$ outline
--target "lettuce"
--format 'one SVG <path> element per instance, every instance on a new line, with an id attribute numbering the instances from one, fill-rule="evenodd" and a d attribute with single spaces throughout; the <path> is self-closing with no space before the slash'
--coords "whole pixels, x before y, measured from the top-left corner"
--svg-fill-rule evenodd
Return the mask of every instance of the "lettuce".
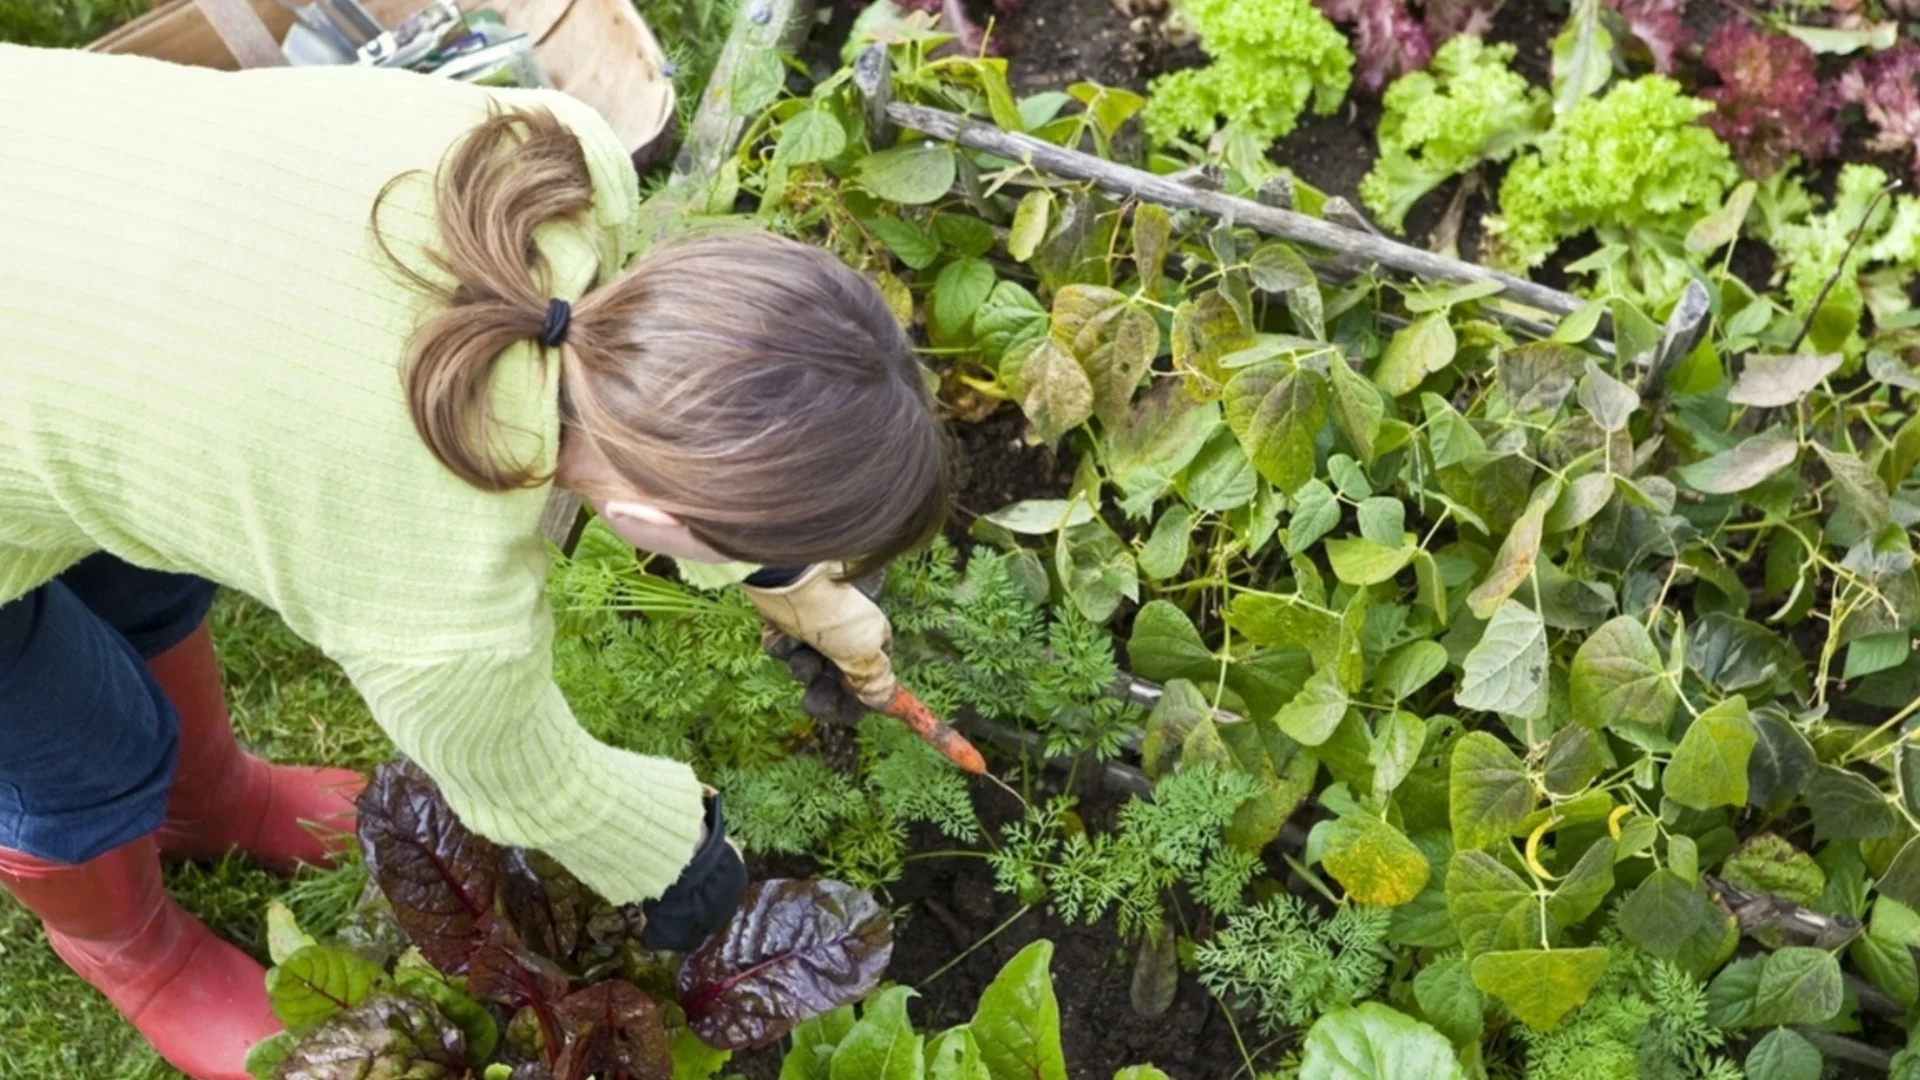
<path id="1" fill-rule="evenodd" d="M 1397 76 L 1424 69 L 1438 46 L 1460 34 L 1484 35 L 1492 26 L 1492 13 L 1500 4 L 1500 0 L 1316 0 L 1320 9 L 1329 19 L 1352 25 L 1353 43 L 1357 58 L 1356 81 L 1362 92 L 1377 94 Z"/>
<path id="2" fill-rule="evenodd" d="M 1310 101 L 1319 114 L 1330 114 L 1343 100 L 1350 85 L 1353 56 L 1340 32 L 1306 0 L 1186 0 L 1184 10 L 1200 32 L 1202 48 L 1213 61 L 1205 68 L 1178 71 L 1155 79 L 1143 121 L 1150 136 L 1163 143 L 1175 140 L 1185 131 L 1206 139 L 1220 129 L 1219 120 L 1264 144 L 1290 133 Z"/>
<path id="3" fill-rule="evenodd" d="M 1811 162 L 1837 154 L 1842 132 L 1837 116 L 1839 101 L 1832 87 L 1817 80 L 1813 50 L 1797 39 L 1759 29 L 1739 18 L 1723 23 L 1707 47 L 1704 60 L 1719 76 L 1723 85 L 1703 89 L 1700 96 L 1715 103 L 1717 109 L 1704 122 L 1729 144 L 1736 159 L 1750 176 L 1762 180 L 1774 174 L 1794 155 Z"/>
<path id="4" fill-rule="evenodd" d="M 1840 91 L 1845 100 L 1862 105 L 1866 117 L 1879 131 L 1869 145 L 1876 151 L 1891 152 L 1905 149 L 1914 154 L 1914 178 L 1920 182 L 1920 44 L 1907 40 L 1894 48 L 1859 61 L 1841 77 Z"/>
<path id="5" fill-rule="evenodd" d="M 1595 228 L 1609 227 L 1637 234 L 1680 235 L 1701 213 L 1716 208 L 1738 174 L 1725 143 L 1696 121 L 1714 106 L 1684 94 L 1678 83 L 1664 76 L 1651 75 L 1618 84 L 1603 97 L 1586 99 L 1560 118 L 1531 151 L 1517 157 L 1500 189 L 1500 213 L 1486 220 L 1488 255 L 1494 265 L 1520 273 L 1542 264 L 1564 240 Z M 1648 287 L 1649 296 L 1663 290 Z"/>
<path id="6" fill-rule="evenodd" d="M 1394 82 L 1384 96 L 1384 114 L 1379 127 L 1380 154 L 1360 186 L 1360 195 L 1381 223 L 1397 232 L 1402 229 L 1406 213 L 1423 195 L 1482 161 L 1504 161 L 1536 137 L 1544 127 L 1551 110 L 1547 95 L 1509 67 L 1518 50 L 1512 44 L 1488 45 L 1468 34 L 1450 39 L 1435 55 L 1430 71 L 1409 73 Z"/>
<path id="7" fill-rule="evenodd" d="M 1865 216 L 1889 178 L 1878 166 L 1855 163 L 1842 167 L 1833 200 L 1825 212 L 1812 213 L 1812 201 L 1796 181 L 1787 183 L 1773 198 L 1789 208 L 1762 214 L 1767 240 L 1776 253 L 1776 274 L 1796 315 L 1806 317 L 1829 279 L 1838 276 L 1821 309 L 1821 322 L 1842 324 L 1845 352 L 1856 354 L 1862 344 L 1853 333 L 1864 310 L 1872 309 L 1881 318 L 1907 307 L 1906 283 L 1920 264 L 1920 200 L 1905 195 L 1882 200 L 1869 219 Z M 1855 229 L 1862 229 L 1860 242 L 1848 257 L 1847 249 Z"/>

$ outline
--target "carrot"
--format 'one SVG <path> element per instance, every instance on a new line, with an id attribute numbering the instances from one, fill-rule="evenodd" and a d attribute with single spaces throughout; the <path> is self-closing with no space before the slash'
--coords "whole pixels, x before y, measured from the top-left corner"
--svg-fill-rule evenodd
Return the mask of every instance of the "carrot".
<path id="1" fill-rule="evenodd" d="M 969 741 L 940 719 L 922 702 L 903 686 L 897 686 L 893 695 L 879 711 L 901 721 L 920 738 L 965 772 L 983 776 L 987 774 L 986 764 L 982 756 Z"/>

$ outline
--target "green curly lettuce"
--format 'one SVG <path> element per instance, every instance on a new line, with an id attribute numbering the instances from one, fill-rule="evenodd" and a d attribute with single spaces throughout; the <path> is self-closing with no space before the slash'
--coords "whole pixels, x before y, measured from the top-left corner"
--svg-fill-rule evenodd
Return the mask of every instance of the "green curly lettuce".
<path id="1" fill-rule="evenodd" d="M 1835 282 L 1821 309 L 1855 328 L 1862 312 L 1870 308 L 1881 319 L 1898 312 L 1908 305 L 1906 286 L 1914 270 L 1920 268 L 1920 201 L 1906 195 L 1882 199 L 1869 220 L 1868 211 L 1890 179 L 1882 168 L 1857 162 L 1842 167 L 1831 205 L 1823 212 L 1813 213 L 1813 202 L 1796 180 L 1772 200 L 1784 208 L 1763 215 L 1765 237 L 1777 255 L 1777 271 L 1795 315 L 1806 316 L 1831 277 Z M 1850 354 L 1858 351 L 1861 342 L 1850 332 L 1843 349 Z M 1857 228 L 1861 239 L 1849 256 L 1846 251 Z"/>
<path id="2" fill-rule="evenodd" d="M 1541 265 L 1568 238 L 1596 229 L 1671 236 L 1683 233 L 1701 214 L 1717 207 L 1739 174 L 1726 145 L 1697 119 L 1714 109 L 1710 103 L 1684 94 L 1676 81 L 1657 74 L 1621 83 L 1603 97 L 1586 99 L 1564 115 L 1539 140 L 1535 149 L 1516 158 L 1500 190 L 1500 213 L 1486 220 L 1489 262 L 1518 273 Z"/>
<path id="3" fill-rule="evenodd" d="M 1307 0 L 1185 0 L 1184 11 L 1199 31 L 1202 48 L 1213 61 L 1207 67 L 1174 72 L 1154 80 L 1143 122 L 1149 135 L 1159 142 L 1173 142 L 1185 131 L 1206 139 L 1226 125 L 1265 143 L 1289 134 L 1310 102 L 1318 114 L 1331 114 L 1348 92 L 1354 59 L 1344 36 Z"/>
<path id="4" fill-rule="evenodd" d="M 1384 114 L 1379 127 L 1380 156 L 1360 186 L 1360 195 L 1381 223 L 1397 232 L 1403 229 L 1405 215 L 1418 200 L 1441 184 L 1485 161 L 1504 161 L 1536 138 L 1550 117 L 1550 98 L 1509 66 L 1518 51 L 1512 44 L 1488 45 L 1473 35 L 1462 35 L 1450 40 L 1436 52 L 1430 70 L 1408 73 L 1390 85 L 1383 98 Z"/>

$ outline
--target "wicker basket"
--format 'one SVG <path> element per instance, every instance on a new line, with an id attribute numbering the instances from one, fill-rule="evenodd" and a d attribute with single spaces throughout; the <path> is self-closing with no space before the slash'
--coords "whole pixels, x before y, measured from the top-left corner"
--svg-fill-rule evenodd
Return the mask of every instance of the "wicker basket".
<path id="1" fill-rule="evenodd" d="M 596 108 L 635 156 L 649 156 L 671 130 L 674 96 L 662 49 L 629 0 L 459 0 L 463 9 L 486 6 L 499 14 L 511 28 L 526 33 L 535 43 L 535 55 L 554 86 Z M 100 52 L 135 54 L 191 65 L 224 68 L 272 66 L 283 63 L 277 44 L 293 21 L 290 13 L 272 0 L 171 0 L 97 41 L 90 48 Z M 390 27 L 426 5 L 424 0 L 367 0 L 365 6 L 382 25 Z"/>

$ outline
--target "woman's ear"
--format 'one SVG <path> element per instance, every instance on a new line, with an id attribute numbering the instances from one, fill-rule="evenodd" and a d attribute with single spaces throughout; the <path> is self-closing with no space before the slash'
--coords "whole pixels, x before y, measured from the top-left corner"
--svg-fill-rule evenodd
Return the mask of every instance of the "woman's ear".
<path id="1" fill-rule="evenodd" d="M 626 518 L 639 523 L 667 527 L 677 527 L 683 524 L 678 517 L 651 504 L 635 501 L 615 500 L 604 503 L 601 511 L 604 516 Z"/>

